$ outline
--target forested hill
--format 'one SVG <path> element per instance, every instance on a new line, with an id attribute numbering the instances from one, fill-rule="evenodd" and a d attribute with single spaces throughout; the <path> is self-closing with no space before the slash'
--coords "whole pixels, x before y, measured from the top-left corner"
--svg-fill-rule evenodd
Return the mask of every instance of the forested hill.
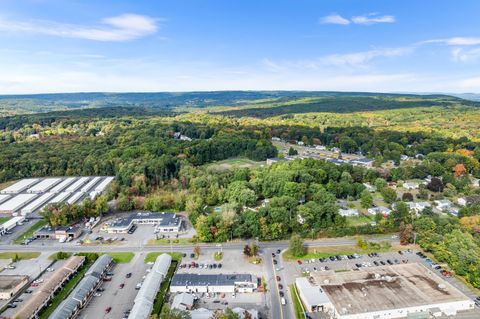
<path id="1" fill-rule="evenodd" d="M 475 102 L 467 101 L 460 98 L 446 95 L 430 95 L 396 94 L 357 92 L 297 91 L 213 91 L 211 92 L 179 92 L 135 93 L 71 93 L 24 95 L 0 95 L 0 116 L 16 115 L 20 114 L 91 108 L 118 107 L 136 107 L 169 109 L 174 108 L 203 108 L 220 106 L 243 109 L 247 107 L 254 117 L 259 112 L 277 113 L 278 109 L 272 110 L 263 108 L 280 106 L 288 107 L 287 111 L 293 108 L 300 108 L 300 110 L 311 107 L 324 111 L 350 111 L 349 104 L 355 109 L 368 110 L 418 106 L 424 106 L 448 104 L 475 104 Z M 256 107 L 262 109 L 257 112 Z M 236 115 L 236 112 L 227 114 Z"/>

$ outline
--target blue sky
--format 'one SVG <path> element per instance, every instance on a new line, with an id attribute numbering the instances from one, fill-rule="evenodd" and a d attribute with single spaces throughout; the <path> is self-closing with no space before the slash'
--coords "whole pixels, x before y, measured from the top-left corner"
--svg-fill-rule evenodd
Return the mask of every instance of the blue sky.
<path id="1" fill-rule="evenodd" d="M 95 91 L 180 91 L 203 90 L 326 90 L 394 92 L 480 92 L 480 1 L 416 0 L 389 1 L 385 0 L 262 0 L 165 0 L 161 1 L 133 0 L 0 0 L 0 94 Z"/>

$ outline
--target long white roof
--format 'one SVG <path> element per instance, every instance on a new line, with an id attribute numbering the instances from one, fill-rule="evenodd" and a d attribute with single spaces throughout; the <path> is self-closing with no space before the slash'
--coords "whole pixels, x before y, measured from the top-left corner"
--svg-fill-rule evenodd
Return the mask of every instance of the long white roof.
<path id="1" fill-rule="evenodd" d="M 53 193 L 44 193 L 44 194 L 37 198 L 22 209 L 21 212 L 25 214 L 27 213 L 31 213 L 46 203 L 52 198 L 56 195 Z"/>
<path id="2" fill-rule="evenodd" d="M 103 192 L 108 185 L 114 180 L 114 177 L 106 177 L 102 182 L 95 187 L 94 191 L 101 192 Z"/>
<path id="3" fill-rule="evenodd" d="M 18 224 L 16 223 L 21 222 L 26 219 L 22 216 L 17 216 L 7 220 L 7 221 L 0 225 L 0 228 L 8 229 L 12 226 Z"/>
<path id="4" fill-rule="evenodd" d="M 19 209 L 27 204 L 39 195 L 35 194 L 20 194 L 18 195 L 17 195 L 11 199 L 1 204 L 0 205 L 0 211 L 10 211 L 15 212 L 19 210 Z"/>
<path id="5" fill-rule="evenodd" d="M 0 193 L 16 193 L 21 192 L 39 181 L 39 179 L 33 178 L 29 179 L 25 179 L 21 180 L 10 186 L 0 191 Z"/>
<path id="6" fill-rule="evenodd" d="M 81 177 L 74 183 L 68 187 L 65 191 L 71 192 L 75 192 L 76 191 L 86 183 L 87 183 L 90 178 L 88 177 Z"/>
<path id="7" fill-rule="evenodd" d="M 11 197 L 10 195 L 6 194 L 0 194 L 0 203 L 3 203 L 4 202 Z"/>
<path id="8" fill-rule="evenodd" d="M 69 178 L 65 178 L 62 182 L 58 184 L 50 190 L 50 192 L 57 193 L 62 191 L 67 187 L 73 183 L 77 178 L 75 177 L 67 177 Z"/>
<path id="9" fill-rule="evenodd" d="M 75 204 L 81 197 L 85 195 L 84 193 L 78 192 L 76 193 L 74 193 L 67 201 L 68 204 Z"/>
<path id="10" fill-rule="evenodd" d="M 87 192 L 96 184 L 101 180 L 101 177 L 97 177 L 99 176 L 92 178 L 90 181 L 81 188 L 81 192 Z"/>
<path id="11" fill-rule="evenodd" d="M 51 203 L 58 203 L 63 202 L 73 193 L 69 192 L 63 192 L 61 193 L 60 193 L 54 198 L 49 202 Z"/>
<path id="12" fill-rule="evenodd" d="M 41 181 L 28 189 L 27 192 L 30 193 L 42 193 L 48 190 L 57 184 L 61 182 L 61 178 L 46 178 Z"/>

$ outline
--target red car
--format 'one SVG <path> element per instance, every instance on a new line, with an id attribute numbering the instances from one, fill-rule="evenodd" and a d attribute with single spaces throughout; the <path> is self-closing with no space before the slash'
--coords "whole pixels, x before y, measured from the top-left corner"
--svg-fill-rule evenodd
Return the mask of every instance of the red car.
<path id="1" fill-rule="evenodd" d="M 119 285 L 119 288 L 122 289 L 124 288 L 125 284 L 123 283 Z"/>
<path id="2" fill-rule="evenodd" d="M 297 260 L 297 263 L 300 265 L 302 265 L 302 261 L 301 260 Z"/>
<path id="3" fill-rule="evenodd" d="M 105 309 L 105 313 L 108 314 L 112 309 L 112 307 L 109 307 Z"/>

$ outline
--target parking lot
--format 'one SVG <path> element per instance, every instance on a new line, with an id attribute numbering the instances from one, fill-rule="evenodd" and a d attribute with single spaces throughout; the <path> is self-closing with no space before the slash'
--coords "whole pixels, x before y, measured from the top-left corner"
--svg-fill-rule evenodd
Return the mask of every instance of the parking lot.
<path id="1" fill-rule="evenodd" d="M 26 292 L 17 297 L 12 301 L 6 301 L 2 300 L 1 307 L 8 302 L 15 305 L 14 308 L 7 308 L 2 314 L 2 316 L 9 317 L 13 317 L 14 313 L 30 298 L 33 292 L 41 286 L 44 281 L 52 275 L 55 269 L 62 266 L 65 261 L 61 260 L 55 262 L 48 259 L 48 254 L 41 254 L 38 258 L 30 260 L 22 260 L 12 264 L 16 269 L 6 269 L 2 271 L 2 275 L 28 275 L 31 282 L 34 280 L 36 281 L 26 289 Z"/>
<path id="2" fill-rule="evenodd" d="M 124 313 L 133 307 L 134 300 L 138 292 L 135 286 L 143 280 L 148 270 L 151 266 L 144 263 L 145 253 L 137 253 L 129 263 L 123 264 L 116 264 L 111 271 L 113 274 L 111 281 L 105 281 L 98 291 L 95 294 L 87 305 L 80 313 L 78 318 L 85 319 L 110 318 L 120 319 L 124 317 Z M 108 314 L 106 311 L 107 307 L 112 309 Z M 131 273 L 131 277 L 127 278 L 127 273 Z"/>

